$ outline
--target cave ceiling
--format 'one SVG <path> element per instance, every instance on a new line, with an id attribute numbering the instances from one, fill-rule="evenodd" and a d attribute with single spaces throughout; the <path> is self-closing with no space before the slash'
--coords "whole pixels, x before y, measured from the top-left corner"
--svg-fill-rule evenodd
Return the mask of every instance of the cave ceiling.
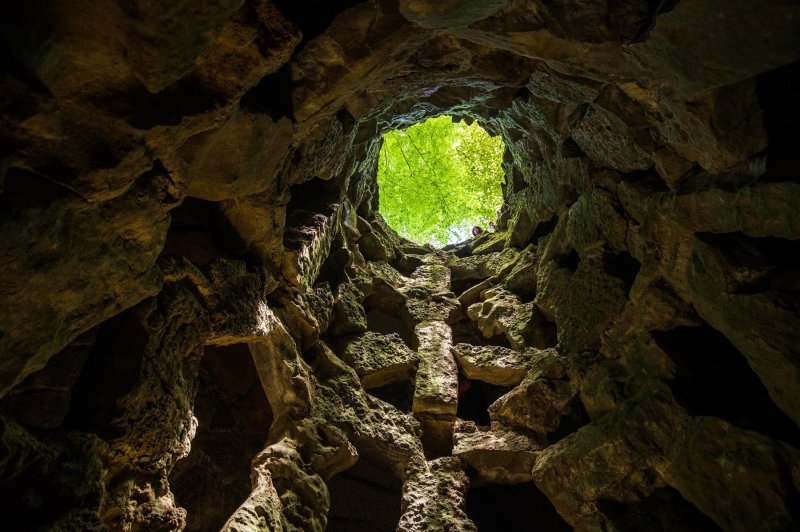
<path id="1" fill-rule="evenodd" d="M 28 2 L 9 0 L 0 7 L 0 514 L 16 530 L 449 530 L 777 530 L 800 528 L 800 62 L 800 5 L 793 1 L 701 0 L 442 0 L 299 1 L 283 0 Z M 382 134 L 442 115 L 479 125 L 505 141 L 503 204 L 492 229 L 440 250 L 403 239 L 385 222 L 378 209 L 377 163 Z"/>

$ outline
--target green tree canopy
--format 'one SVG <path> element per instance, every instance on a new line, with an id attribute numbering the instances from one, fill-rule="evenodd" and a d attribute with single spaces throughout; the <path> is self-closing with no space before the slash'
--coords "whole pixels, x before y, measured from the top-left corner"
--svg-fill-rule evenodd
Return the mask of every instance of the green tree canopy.
<path id="1" fill-rule="evenodd" d="M 499 136 L 493 137 L 477 124 L 453 123 L 449 116 L 440 116 L 402 130 L 395 130 L 385 134 L 378 167 L 379 209 L 386 220 L 400 235 L 412 241 L 440 246 L 464 240 L 470 236 L 471 228 L 476 225 L 486 227 L 502 204 L 501 185 L 504 177 L 502 167 L 504 144 Z"/>

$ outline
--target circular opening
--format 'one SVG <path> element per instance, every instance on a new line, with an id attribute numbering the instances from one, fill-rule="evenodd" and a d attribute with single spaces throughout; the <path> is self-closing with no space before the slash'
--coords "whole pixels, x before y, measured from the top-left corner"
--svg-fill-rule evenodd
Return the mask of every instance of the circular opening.
<path id="1" fill-rule="evenodd" d="M 378 166 L 379 210 L 390 226 L 402 236 L 414 242 L 431 244 L 438 247 L 466 240 L 475 226 L 486 229 L 502 204 L 502 186 L 504 175 L 502 168 L 504 145 L 501 136 L 491 136 L 476 122 L 471 125 L 453 121 L 449 116 L 440 116 L 401 130 L 385 133 Z"/>

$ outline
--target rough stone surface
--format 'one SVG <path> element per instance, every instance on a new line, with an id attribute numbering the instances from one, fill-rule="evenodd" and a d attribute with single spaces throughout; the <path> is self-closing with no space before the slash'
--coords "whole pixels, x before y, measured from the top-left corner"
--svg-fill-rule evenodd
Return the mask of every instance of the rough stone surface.
<path id="1" fill-rule="evenodd" d="M 518 386 L 491 405 L 489 411 L 492 420 L 508 425 L 533 431 L 542 434 L 546 434 L 558 428 L 562 418 L 568 411 L 578 392 L 578 386 L 568 380 L 562 362 L 553 351 L 549 353 L 543 351 L 527 375 Z"/>
<path id="2" fill-rule="evenodd" d="M 475 279 L 482 279 L 498 275 L 508 263 L 516 259 L 516 252 L 512 249 L 505 249 L 505 250 L 493 253 L 481 255 L 472 255 L 462 258 L 456 257 L 448 263 L 451 273 L 452 280 Z"/>
<path id="3" fill-rule="evenodd" d="M 367 319 L 363 308 L 361 305 L 362 294 L 355 285 L 348 283 L 340 285 L 337 289 L 334 306 L 333 319 L 331 327 L 332 333 L 339 336 L 366 331 L 367 327 Z"/>
<path id="4" fill-rule="evenodd" d="M 340 204 L 330 204 L 323 207 L 320 212 L 298 208 L 287 213 L 287 227 L 284 237 L 285 252 L 282 271 L 287 280 L 294 285 L 309 289 L 318 275 L 323 263 L 327 258 L 334 237 L 336 233 L 340 211 Z"/>
<path id="5" fill-rule="evenodd" d="M 419 412 L 441 414 L 455 414 L 457 399 L 457 377 L 456 364 L 451 352 L 452 340 L 450 328 L 443 322 L 424 322 L 417 327 L 416 334 L 418 345 L 419 366 L 414 397 L 414 411 Z"/>
<path id="6" fill-rule="evenodd" d="M 477 427 L 474 422 L 458 421 L 455 428 L 453 455 L 460 457 L 472 468 L 476 470 L 480 480 L 504 484 L 527 482 L 533 479 L 531 473 L 535 464 L 537 451 L 545 446 L 541 439 L 526 433 L 507 429 L 498 425 L 489 427 Z"/>
<path id="7" fill-rule="evenodd" d="M 519 352 L 500 346 L 476 346 L 460 343 L 452 347 L 452 352 L 461 370 L 468 379 L 475 379 L 502 386 L 517 386 L 527 374 L 531 359 L 534 355 L 532 351 Z"/>
<path id="8" fill-rule="evenodd" d="M 473 531 L 478 530 L 464 512 L 464 502 L 469 482 L 460 460 L 454 457 L 445 457 L 421 464 L 413 464 L 403 489 L 402 507 L 403 511 L 398 527 L 399 531 L 420 531 L 432 529 L 454 532 L 459 531 Z"/>
<path id="9" fill-rule="evenodd" d="M 471 305 L 467 311 L 469 318 L 476 322 L 478 327 L 485 338 L 490 338 L 503 334 L 513 349 L 520 350 L 527 346 L 542 348 L 548 347 L 551 341 L 542 326 L 545 320 L 533 302 L 522 303 L 519 298 L 512 293 L 499 288 L 492 288 L 480 294 L 484 302 Z"/>
<path id="10" fill-rule="evenodd" d="M 361 335 L 345 339 L 343 343 L 342 354 L 342 359 L 352 367 L 360 377 L 362 386 L 366 389 L 385 385 L 396 381 L 409 379 L 415 372 L 418 360 L 417 355 L 406 346 L 398 334 L 385 335 L 368 331 Z"/>
<path id="11" fill-rule="evenodd" d="M 5 528 L 16 530 L 466 530 L 503 528 L 517 482 L 529 487 L 521 529 L 552 523 L 584 530 L 796 530 L 800 487 L 800 289 L 799 28 L 800 6 L 784 0 L 574 1 L 565 2 L 482 0 L 325 2 L 263 0 L 180 2 L 4 2 L 0 8 L 0 444 L 0 513 Z M 383 134 L 440 115 L 479 124 L 505 142 L 503 200 L 492 230 L 441 250 L 402 239 L 382 218 L 376 176 Z M 485 504 L 493 490 L 504 493 L 497 504 Z"/>

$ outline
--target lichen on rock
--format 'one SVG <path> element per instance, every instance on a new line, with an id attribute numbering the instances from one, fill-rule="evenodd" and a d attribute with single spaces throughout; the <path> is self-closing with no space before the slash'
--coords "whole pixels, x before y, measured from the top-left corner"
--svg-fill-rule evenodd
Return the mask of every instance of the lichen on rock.
<path id="1" fill-rule="evenodd" d="M 797 506 L 800 489 L 800 252 L 799 63 L 798 3 L 708 0 L 597 2 L 418 0 L 347 2 L 227 1 L 210 3 L 6 2 L 0 6 L 0 270 L 0 513 L 5 528 L 19 530 L 463 530 L 549 527 L 558 530 L 793 530 L 800 527 Z M 439 249 L 402 239 L 381 215 L 377 174 L 383 134 L 441 116 L 479 125 L 503 141 L 503 203 L 491 227 L 465 241 Z M 526 494 L 523 514 L 506 511 L 488 499 L 495 488 L 513 503 L 512 488 Z"/>

